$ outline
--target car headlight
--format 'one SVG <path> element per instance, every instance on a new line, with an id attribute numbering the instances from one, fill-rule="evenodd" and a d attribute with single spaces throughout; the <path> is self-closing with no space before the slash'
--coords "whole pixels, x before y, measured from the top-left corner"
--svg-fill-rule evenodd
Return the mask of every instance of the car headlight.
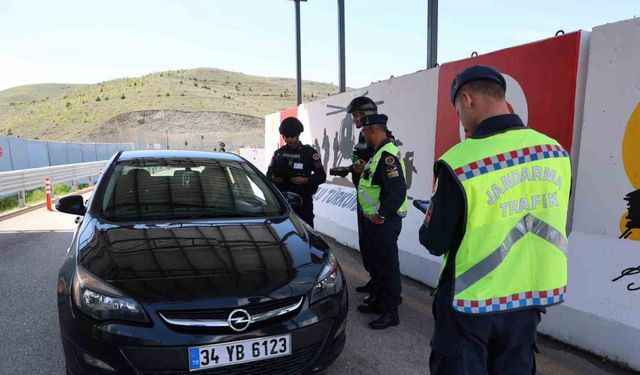
<path id="1" fill-rule="evenodd" d="M 120 320 L 138 322 L 149 322 L 148 318 L 141 305 L 133 299 L 126 296 L 121 292 L 93 275 L 81 266 L 77 265 L 76 271 L 73 280 L 72 290 L 73 300 L 76 306 L 84 313 L 97 320 Z"/>
<path id="2" fill-rule="evenodd" d="M 312 304 L 332 295 L 338 294 L 342 287 L 342 277 L 340 273 L 337 260 L 333 253 L 329 253 L 328 258 L 319 275 L 313 288 L 310 303 Z"/>

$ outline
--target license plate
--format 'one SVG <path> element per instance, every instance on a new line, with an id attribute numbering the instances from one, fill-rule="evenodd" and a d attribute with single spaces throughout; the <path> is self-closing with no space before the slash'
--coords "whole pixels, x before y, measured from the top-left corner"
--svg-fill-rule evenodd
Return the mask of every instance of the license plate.
<path id="1" fill-rule="evenodd" d="M 291 355 L 291 339 L 290 335 L 283 335 L 281 336 L 274 336 L 205 346 L 189 348 L 189 367 L 190 371 L 211 368 L 227 366 L 257 361 L 278 357 Z"/>

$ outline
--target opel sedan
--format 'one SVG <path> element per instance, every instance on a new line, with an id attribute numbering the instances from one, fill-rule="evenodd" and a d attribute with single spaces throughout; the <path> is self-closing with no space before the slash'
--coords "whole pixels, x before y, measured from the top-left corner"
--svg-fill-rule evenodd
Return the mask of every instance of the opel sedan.
<path id="1" fill-rule="evenodd" d="M 282 194 L 249 162 L 233 154 L 179 151 L 132 151 L 118 153 L 109 161 L 89 201 L 78 195 L 61 198 L 57 205 L 59 211 L 79 216 L 81 220 L 59 274 L 57 296 L 61 337 L 68 374 L 304 374 L 322 371 L 338 357 L 345 343 L 345 324 L 348 304 L 344 276 L 332 250 L 320 236 L 293 213 L 290 205 L 301 204 L 296 194 Z"/>

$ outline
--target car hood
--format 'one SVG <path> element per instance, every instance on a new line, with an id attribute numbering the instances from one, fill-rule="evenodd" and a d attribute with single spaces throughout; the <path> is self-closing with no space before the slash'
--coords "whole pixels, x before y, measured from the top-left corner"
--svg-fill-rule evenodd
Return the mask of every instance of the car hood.
<path id="1" fill-rule="evenodd" d="M 204 221 L 200 222 L 123 225 L 108 224 L 95 220 L 84 228 L 84 233 L 79 236 L 78 263 L 94 275 L 142 302 L 156 303 L 190 301 L 195 304 L 214 298 L 220 300 L 228 299 L 231 305 L 243 299 L 282 298 L 305 294 L 314 283 L 322 267 L 328 247 L 320 237 L 303 227 L 294 217 L 274 221 L 266 220 L 212 222 Z"/>

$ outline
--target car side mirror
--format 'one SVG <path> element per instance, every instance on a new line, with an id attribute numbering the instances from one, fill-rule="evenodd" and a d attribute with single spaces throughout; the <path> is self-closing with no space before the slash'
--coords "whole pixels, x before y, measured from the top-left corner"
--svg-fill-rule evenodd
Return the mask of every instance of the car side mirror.
<path id="1" fill-rule="evenodd" d="M 303 202 L 302 198 L 299 194 L 291 192 L 283 192 L 283 194 L 290 206 L 296 208 L 302 206 Z"/>
<path id="2" fill-rule="evenodd" d="M 84 198 L 80 195 L 71 195 L 59 199 L 56 205 L 56 209 L 57 211 L 75 215 L 84 216 L 87 210 L 84 204 Z"/>

